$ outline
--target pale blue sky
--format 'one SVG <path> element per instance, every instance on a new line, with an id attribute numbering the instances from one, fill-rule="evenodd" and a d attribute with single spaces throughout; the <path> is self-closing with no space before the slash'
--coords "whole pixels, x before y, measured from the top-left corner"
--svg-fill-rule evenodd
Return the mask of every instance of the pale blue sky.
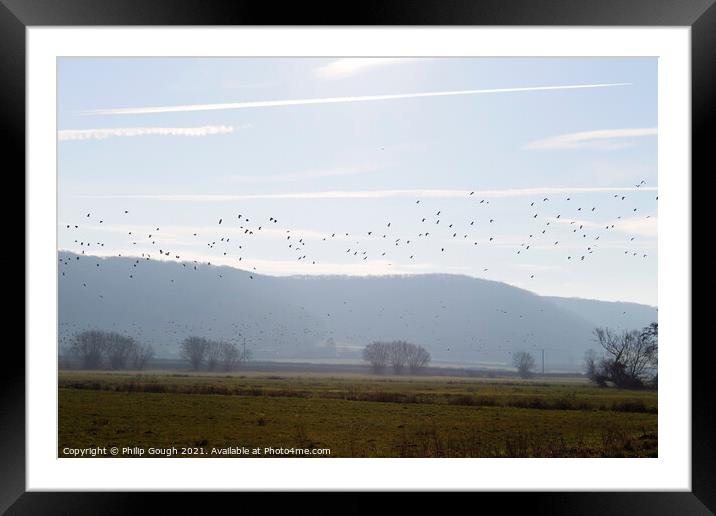
<path id="1" fill-rule="evenodd" d="M 212 261 L 269 274 L 368 274 L 450 272 L 498 280 L 543 294 L 657 304 L 656 210 L 657 206 L 657 59 L 648 58 L 450 58 L 402 60 L 341 60 L 337 58 L 237 59 L 67 58 L 58 61 L 59 248 L 90 254 L 150 254 L 156 259 L 160 248 L 184 259 Z M 236 103 L 448 92 L 513 88 L 529 90 L 368 100 L 251 106 Z M 533 89 L 584 85 L 590 88 Z"/>

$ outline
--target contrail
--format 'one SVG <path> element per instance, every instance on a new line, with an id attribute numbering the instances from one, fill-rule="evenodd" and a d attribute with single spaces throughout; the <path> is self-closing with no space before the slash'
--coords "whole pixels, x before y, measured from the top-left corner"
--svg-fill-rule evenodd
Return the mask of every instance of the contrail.
<path id="1" fill-rule="evenodd" d="M 143 127 L 121 128 L 102 128 L 62 130 L 58 131 L 58 141 L 63 141 L 97 139 L 106 139 L 112 137 L 131 137 L 152 135 L 167 136 L 179 136 L 200 137 L 219 134 L 228 134 L 234 132 L 235 127 L 221 125 L 219 126 L 185 127 Z M 251 126 L 246 125 L 238 128 L 246 128 Z"/>
<path id="2" fill-rule="evenodd" d="M 400 94 L 322 98 L 260 101 L 212 104 L 200 104 L 150 107 L 98 109 L 81 111 L 81 114 L 88 115 L 154 114 L 159 113 L 190 112 L 201 111 L 246 109 L 250 108 L 275 107 L 320 104 L 329 104 L 362 102 L 416 98 L 503 93 L 555 90 L 564 90 L 615 87 L 632 85 L 630 83 L 602 83 L 600 84 L 592 84 L 506 88 L 465 90 Z"/>

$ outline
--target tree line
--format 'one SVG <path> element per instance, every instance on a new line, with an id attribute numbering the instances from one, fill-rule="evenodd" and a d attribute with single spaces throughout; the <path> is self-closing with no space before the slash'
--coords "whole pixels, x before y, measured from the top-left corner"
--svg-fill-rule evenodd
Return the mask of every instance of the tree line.
<path id="1" fill-rule="evenodd" d="M 430 362 L 431 358 L 429 353 L 424 347 L 403 341 L 393 341 L 391 342 L 374 342 L 366 346 L 363 351 L 363 359 L 370 364 L 372 371 L 377 374 L 382 374 L 389 366 L 395 374 L 403 374 L 408 371 L 411 374 L 416 374 Z"/>
<path id="2" fill-rule="evenodd" d="M 207 371 L 232 371 L 238 369 L 241 364 L 247 362 L 251 357 L 251 352 L 246 350 L 240 350 L 236 344 L 222 341 L 216 341 L 208 339 L 202 337 L 190 336 L 183 341 L 180 346 L 180 356 L 188 362 L 191 369 L 195 371 L 201 370 L 204 366 Z"/>
<path id="3" fill-rule="evenodd" d="M 151 345 L 138 343 L 134 338 L 114 332 L 98 330 L 85 330 L 74 335 L 69 351 L 69 356 L 77 360 L 80 368 L 90 370 L 108 369 L 113 370 L 143 370 L 154 356 L 154 351 Z M 242 351 L 233 343 L 212 340 L 191 335 L 180 343 L 180 355 L 187 363 L 190 369 L 196 371 L 204 369 L 208 371 L 234 371 L 251 358 L 251 351 Z"/>
<path id="4" fill-rule="evenodd" d="M 69 352 L 71 356 L 79 360 L 81 369 L 101 369 L 122 370 L 126 369 L 143 370 L 154 355 L 154 351 L 151 345 L 138 343 L 134 338 L 117 333 L 98 330 L 86 330 L 75 335 L 72 342 Z"/>
<path id="5" fill-rule="evenodd" d="M 584 356 L 584 370 L 587 377 L 601 388 L 610 385 L 626 389 L 658 388 L 658 323 L 654 322 L 640 330 L 626 330 L 618 332 L 608 328 L 596 328 L 594 332 L 595 340 L 601 345 L 601 354 L 591 348 Z M 77 359 L 82 369 L 143 370 L 154 356 L 152 345 L 137 342 L 134 338 L 114 332 L 98 330 L 87 330 L 75 334 L 68 355 Z M 252 358 L 250 351 L 242 350 L 234 343 L 191 336 L 180 342 L 180 357 L 185 360 L 192 371 L 233 371 Z M 369 364 L 374 373 L 381 374 L 389 368 L 396 374 L 417 374 L 428 365 L 431 359 L 430 353 L 423 347 L 400 340 L 389 342 L 376 341 L 366 346 L 363 351 L 363 360 Z M 535 360 L 527 351 L 513 353 L 512 364 L 522 378 L 530 378 L 533 374 Z"/>

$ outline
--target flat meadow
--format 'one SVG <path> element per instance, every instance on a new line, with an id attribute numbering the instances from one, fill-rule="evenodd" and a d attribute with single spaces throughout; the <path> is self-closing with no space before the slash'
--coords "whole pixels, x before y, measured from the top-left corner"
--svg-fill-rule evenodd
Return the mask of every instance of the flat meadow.
<path id="1" fill-rule="evenodd" d="M 191 456 L 216 457 L 252 457 L 236 449 L 284 449 L 319 450 L 311 456 L 332 457 L 657 457 L 657 392 L 645 390 L 637 391 L 595 387 L 582 378 L 484 378 L 370 375 L 364 374 L 238 372 L 229 374 L 192 373 L 164 371 L 122 372 L 61 370 L 59 376 L 59 457 L 66 457 L 65 448 L 115 447 L 146 450 L 176 448 L 193 450 Z M 263 451 L 254 457 L 267 457 Z"/>

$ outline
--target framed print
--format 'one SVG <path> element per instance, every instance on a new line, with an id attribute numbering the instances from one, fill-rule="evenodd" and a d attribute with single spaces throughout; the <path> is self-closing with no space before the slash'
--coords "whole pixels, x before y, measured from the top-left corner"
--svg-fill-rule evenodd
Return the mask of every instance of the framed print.
<path id="1" fill-rule="evenodd" d="M 10 151 L 26 174 L 26 331 L 24 352 L 12 347 L 3 398 L 3 507 L 12 514 L 92 511 L 100 503 L 124 513 L 137 511 L 142 499 L 110 491 L 398 491 L 531 492 L 519 501 L 552 513 L 710 513 L 713 509 L 713 403 L 708 396 L 708 346 L 692 341 L 691 288 L 692 169 L 711 162 L 706 133 L 713 107 L 716 8 L 707 0 L 653 7 L 647 2 L 607 5 L 585 1 L 470 5 L 434 2 L 369 4 L 351 20 L 330 11 L 273 12 L 248 4 L 210 7 L 190 1 L 143 6 L 116 2 L 2 2 L 3 105 Z"/>

